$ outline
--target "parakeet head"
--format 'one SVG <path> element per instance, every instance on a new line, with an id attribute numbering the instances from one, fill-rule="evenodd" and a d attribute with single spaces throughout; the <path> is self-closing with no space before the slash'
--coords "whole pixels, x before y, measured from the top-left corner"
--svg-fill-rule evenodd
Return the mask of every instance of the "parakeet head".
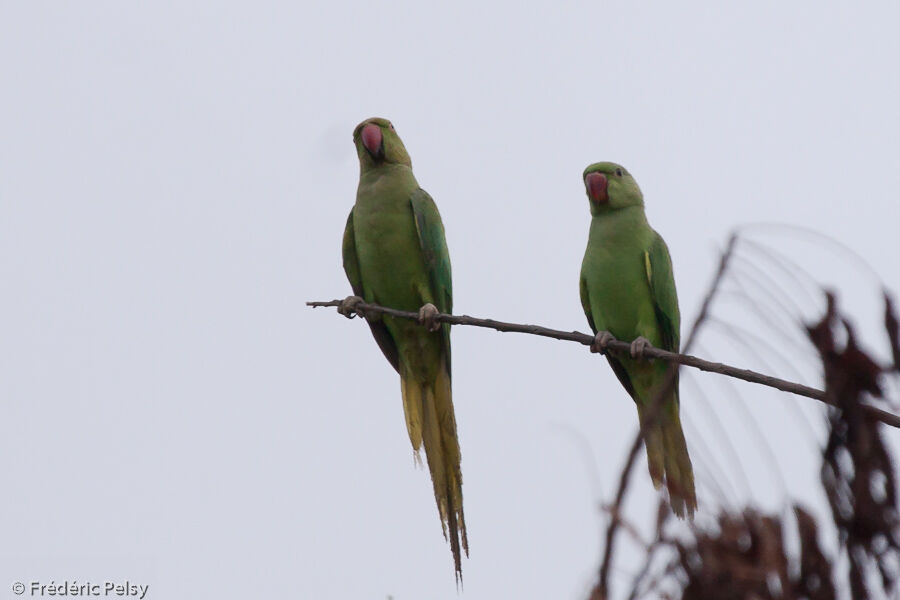
<path id="1" fill-rule="evenodd" d="M 610 210 L 632 206 L 643 206 L 643 200 L 642 192 L 633 177 L 620 165 L 609 162 L 600 162 L 589 165 L 583 173 L 583 179 L 587 195 L 590 201 L 591 213 L 595 215 Z"/>
<path id="2" fill-rule="evenodd" d="M 361 170 L 365 170 L 384 164 L 393 164 L 404 165 L 411 168 L 411 160 L 403 144 L 390 121 L 382 118 L 373 117 L 365 120 L 356 127 L 353 134 L 353 138 L 360 161 Z"/>

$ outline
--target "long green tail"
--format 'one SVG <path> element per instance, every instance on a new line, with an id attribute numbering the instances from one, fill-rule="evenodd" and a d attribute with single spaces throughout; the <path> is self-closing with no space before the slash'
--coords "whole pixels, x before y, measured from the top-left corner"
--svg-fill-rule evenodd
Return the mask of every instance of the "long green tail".
<path id="1" fill-rule="evenodd" d="M 655 487 L 659 489 L 665 482 L 673 512 L 680 518 L 692 518 L 697 507 L 697 503 L 692 466 L 679 417 L 677 399 L 664 407 L 655 425 L 644 427 L 646 408 L 638 404 L 639 416 L 642 426 L 647 454 L 649 471 Z"/>
<path id="2" fill-rule="evenodd" d="M 439 511 L 444 535 L 450 544 L 458 581 L 461 581 L 461 549 L 468 555 L 468 546 L 463 508 L 462 493 L 461 458 L 452 399 L 450 378 L 445 364 L 442 364 L 433 383 L 423 383 L 417 380 L 401 367 L 401 383 L 405 416 L 411 443 L 417 454 L 423 445 L 433 484 L 435 498 Z"/>

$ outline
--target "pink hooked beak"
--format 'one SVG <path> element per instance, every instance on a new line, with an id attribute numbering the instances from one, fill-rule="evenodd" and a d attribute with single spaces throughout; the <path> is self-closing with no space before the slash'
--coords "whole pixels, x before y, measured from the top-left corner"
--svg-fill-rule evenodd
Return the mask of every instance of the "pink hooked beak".
<path id="1" fill-rule="evenodd" d="M 361 138 L 364 146 L 370 154 L 374 157 L 382 158 L 384 154 L 383 147 L 383 135 L 380 127 L 372 123 L 368 123 L 363 128 L 361 134 Z"/>
<path id="2" fill-rule="evenodd" d="M 609 200 L 607 188 L 608 184 L 607 177 L 602 173 L 595 172 L 588 174 L 585 178 L 585 183 L 590 197 L 592 201 L 600 205 L 607 204 Z"/>

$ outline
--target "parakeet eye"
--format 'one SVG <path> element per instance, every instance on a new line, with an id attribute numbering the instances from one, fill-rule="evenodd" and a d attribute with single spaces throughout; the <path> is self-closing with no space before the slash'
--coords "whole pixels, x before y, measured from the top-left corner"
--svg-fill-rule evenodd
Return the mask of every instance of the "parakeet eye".
<path id="1" fill-rule="evenodd" d="M 617 176 L 621 177 L 623 176 L 623 172 L 621 168 L 616 168 L 615 173 Z"/>

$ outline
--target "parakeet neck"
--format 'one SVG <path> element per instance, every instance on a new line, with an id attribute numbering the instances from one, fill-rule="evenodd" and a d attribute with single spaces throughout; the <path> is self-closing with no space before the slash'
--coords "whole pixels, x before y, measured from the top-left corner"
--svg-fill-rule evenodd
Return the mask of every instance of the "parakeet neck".
<path id="1" fill-rule="evenodd" d="M 414 190 L 419 187 L 411 169 L 405 165 L 391 164 L 383 164 L 376 167 L 363 170 L 360 177 L 357 193 L 357 199 L 364 198 L 382 206 L 386 203 L 390 205 L 409 203 L 409 194 Z"/>
<path id="2" fill-rule="evenodd" d="M 599 206 L 593 203 L 590 204 L 590 210 L 593 217 L 606 218 L 610 218 L 626 216 L 628 218 L 635 218 L 639 214 L 641 218 L 647 219 L 644 215 L 644 205 L 642 201 L 635 201 L 640 203 L 631 204 L 624 206 L 616 207 L 612 207 L 608 205 Z"/>
<path id="3" fill-rule="evenodd" d="M 613 209 L 603 209 L 593 212 L 590 233 L 592 237 L 596 236 L 606 241 L 620 237 L 628 239 L 649 227 L 643 205 L 634 205 L 626 207 Z"/>
<path id="4" fill-rule="evenodd" d="M 360 183 L 365 179 L 371 181 L 383 177 L 413 177 L 412 170 L 409 166 L 395 163 L 387 163 L 383 162 L 376 165 L 361 163 L 360 176 Z"/>

